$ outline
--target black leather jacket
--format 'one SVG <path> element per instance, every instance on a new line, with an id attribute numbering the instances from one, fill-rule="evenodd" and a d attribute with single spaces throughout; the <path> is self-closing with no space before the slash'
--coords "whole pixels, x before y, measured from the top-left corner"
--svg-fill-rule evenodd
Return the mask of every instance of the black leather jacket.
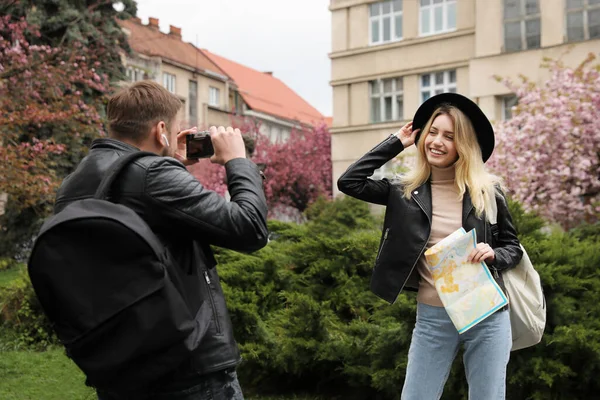
<path id="1" fill-rule="evenodd" d="M 233 337 L 232 328 L 223 293 L 215 267 L 216 262 L 209 245 L 215 245 L 235 250 L 248 252 L 257 250 L 265 246 L 268 240 L 267 220 L 267 206 L 260 172 L 254 163 L 246 159 L 233 159 L 226 164 L 228 186 L 231 196 L 231 202 L 227 202 L 223 197 L 204 188 L 186 169 L 179 161 L 169 157 L 150 156 L 138 159 L 123 171 L 111 191 L 111 200 L 129 207 L 142 217 L 170 251 L 179 266 L 185 270 L 189 279 L 184 283 L 191 306 L 198 308 L 205 302 L 211 305 L 214 315 L 206 334 L 196 351 L 190 355 L 190 359 L 170 376 L 165 378 L 165 383 L 170 384 L 179 379 L 184 379 L 237 366 L 241 359 L 237 345 Z M 92 197 L 106 171 L 121 155 L 139 150 L 131 145 L 112 139 L 98 139 L 93 142 L 89 154 L 84 158 L 75 171 L 64 180 L 58 192 L 55 207 L 55 214 L 74 200 Z"/>
<path id="2" fill-rule="evenodd" d="M 429 181 L 424 184 L 413 192 L 410 200 L 405 199 L 401 185 L 387 179 L 377 180 L 369 179 L 373 172 L 405 149 L 397 136 L 392 135 L 353 164 L 347 170 L 338 180 L 338 187 L 341 192 L 364 201 L 386 206 L 383 232 L 371 282 L 371 290 L 377 295 L 392 304 L 404 288 L 417 290 L 419 277 L 415 265 L 425 250 L 430 236 L 432 213 L 431 186 Z M 468 190 L 463 197 L 463 210 L 462 221 L 464 229 L 469 231 L 475 227 L 477 234 L 477 242 L 486 242 L 495 249 L 495 261 L 491 268 L 498 283 L 504 288 L 502 277 L 498 272 L 514 267 L 522 258 L 522 252 L 504 196 L 497 196 L 498 213 L 496 225 L 492 226 L 476 216 Z"/>

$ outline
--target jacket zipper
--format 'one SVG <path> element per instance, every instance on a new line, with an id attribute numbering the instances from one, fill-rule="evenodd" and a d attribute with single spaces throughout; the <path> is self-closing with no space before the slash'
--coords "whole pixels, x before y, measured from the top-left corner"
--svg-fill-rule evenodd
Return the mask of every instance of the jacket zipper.
<path id="1" fill-rule="evenodd" d="M 204 277 L 207 284 L 208 292 L 208 296 L 210 300 L 213 312 L 217 334 L 221 334 L 221 329 L 214 299 L 212 293 L 211 285 L 211 281 L 208 275 L 208 271 L 204 271 Z"/>
<path id="2" fill-rule="evenodd" d="M 487 216 L 484 216 L 484 242 L 487 243 Z M 496 279 L 497 281 L 499 278 L 499 274 L 497 270 L 494 266 L 490 266 L 489 270 L 490 269 L 491 269 L 493 273 L 493 275 Z M 490 226 L 490 231 L 491 229 L 491 224 Z M 493 239 L 493 234 L 492 237 L 491 239 Z"/>
<path id="3" fill-rule="evenodd" d="M 428 238 L 425 243 L 420 252 L 409 273 L 400 290 L 400 292 L 403 290 L 408 280 L 412 274 L 416 265 L 424 251 L 430 239 L 431 235 L 431 224 L 432 224 L 431 220 L 429 216 L 425 211 L 424 207 L 422 205 L 417 199 L 418 198 L 414 197 L 415 201 L 426 215 L 429 221 L 430 225 L 430 232 Z"/>
<path id="4" fill-rule="evenodd" d="M 383 241 L 377 255 L 376 259 L 376 263 L 377 263 L 384 247 L 386 243 L 388 236 L 388 235 L 390 228 L 386 228 L 384 235 Z"/>

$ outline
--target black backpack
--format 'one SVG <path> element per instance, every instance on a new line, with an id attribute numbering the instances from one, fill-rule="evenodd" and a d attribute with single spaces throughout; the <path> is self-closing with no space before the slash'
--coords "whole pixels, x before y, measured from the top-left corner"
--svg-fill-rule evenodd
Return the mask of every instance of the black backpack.
<path id="1" fill-rule="evenodd" d="M 177 368 L 196 349 L 210 322 L 211 312 L 206 303 L 198 310 L 191 310 L 186 301 L 181 282 L 185 277 L 184 272 L 175 266 L 170 254 L 142 218 L 131 209 L 107 200 L 109 189 L 123 168 L 140 157 L 156 155 L 151 153 L 137 152 L 119 158 L 109 170 L 92 198 L 75 201 L 45 222 L 34 245 L 28 264 L 28 271 L 36 294 L 58 337 L 65 347 L 68 355 L 87 376 L 86 384 L 99 388 L 128 390 L 146 386 Z"/>

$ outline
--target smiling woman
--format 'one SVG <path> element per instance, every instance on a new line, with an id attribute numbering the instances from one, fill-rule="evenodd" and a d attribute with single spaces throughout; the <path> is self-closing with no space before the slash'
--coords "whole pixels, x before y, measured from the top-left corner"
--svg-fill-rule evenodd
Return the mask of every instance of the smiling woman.
<path id="1" fill-rule="evenodd" d="M 499 188 L 499 178 L 487 172 L 484 165 L 494 149 L 494 134 L 492 126 L 478 106 L 466 97 L 455 93 L 444 93 L 430 98 L 419 107 L 414 119 L 351 165 L 338 181 L 338 188 L 344 193 L 362 200 L 387 206 L 382 237 L 371 282 L 372 292 L 393 304 L 402 290 L 417 290 L 417 320 L 410 346 L 402 399 L 440 398 L 454 358 L 460 346 L 465 348 L 465 362 L 470 397 L 478 399 L 503 400 L 505 390 L 505 373 L 512 344 L 509 315 L 506 308 L 499 308 L 465 332 L 459 335 L 446 310 L 424 252 L 461 228 L 475 232 L 477 244 L 466 259 L 470 263 L 485 262 L 494 273 L 497 286 L 503 287 L 501 271 L 514 267 L 521 259 L 522 253 L 505 199 Z M 372 179 L 373 172 L 415 142 L 417 149 L 416 166 L 397 180 Z M 498 211 L 498 223 L 494 225 L 497 236 L 492 237 L 493 228 L 489 217 L 495 200 Z M 423 376 L 427 376 L 428 385 L 422 384 Z"/>

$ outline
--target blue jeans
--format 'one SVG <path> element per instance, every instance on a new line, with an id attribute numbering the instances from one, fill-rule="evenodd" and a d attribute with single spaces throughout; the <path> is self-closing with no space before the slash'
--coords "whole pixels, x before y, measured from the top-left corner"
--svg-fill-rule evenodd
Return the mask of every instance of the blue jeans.
<path id="1" fill-rule="evenodd" d="M 231 369 L 217 372 L 205 375 L 192 386 L 184 388 L 155 389 L 152 393 L 136 394 L 119 394 L 102 391 L 98 391 L 98 399 L 101 400 L 244 400 L 241 388 L 235 370 Z"/>
<path id="2" fill-rule="evenodd" d="M 454 359 L 459 349 L 460 343 L 464 345 L 464 362 L 470 400 L 505 400 L 505 390 L 506 370 L 509 359 L 512 342 L 511 329 L 508 311 L 498 311 L 464 333 L 459 335 L 457 331 L 444 308 L 431 306 L 419 303 L 417 307 L 417 319 L 412 338 L 408 356 L 408 362 L 405 381 L 401 396 L 402 400 L 435 400 L 440 399 Z"/>

